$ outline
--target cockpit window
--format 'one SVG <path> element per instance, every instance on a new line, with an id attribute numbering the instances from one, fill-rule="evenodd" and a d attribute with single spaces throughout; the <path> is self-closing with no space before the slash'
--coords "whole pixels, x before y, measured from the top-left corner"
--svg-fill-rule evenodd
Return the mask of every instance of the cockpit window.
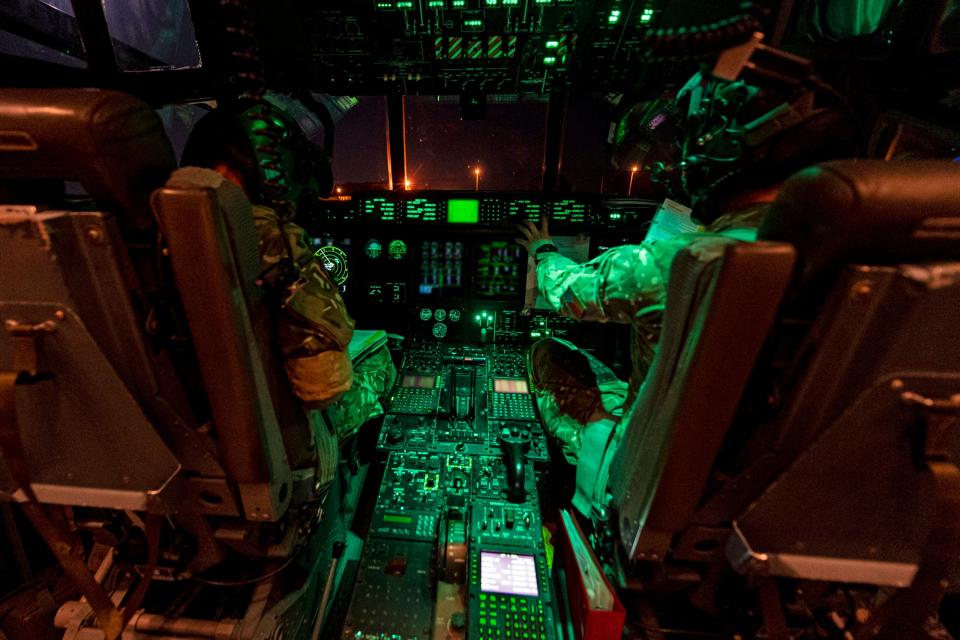
<path id="1" fill-rule="evenodd" d="M 111 36 L 118 67 L 123 71 L 138 71 L 179 69 L 200 67 L 201 60 L 187 0 L 102 0 L 108 29 Z"/>
<path id="2" fill-rule="evenodd" d="M 323 96 L 322 100 L 329 110 L 335 123 L 335 142 L 332 160 L 335 185 L 351 185 L 354 190 L 373 189 L 385 189 L 388 185 L 387 134 L 387 118 L 386 99 L 381 96 Z"/>
<path id="3" fill-rule="evenodd" d="M 18 3 L 0 3 L 0 24 L 5 25 L 0 31 L 0 53 L 73 67 L 82 68 L 87 66 L 80 32 L 69 0 L 22 0 Z"/>
<path id="4" fill-rule="evenodd" d="M 547 103 L 538 101 L 501 103 L 489 95 L 485 119 L 469 120 L 461 118 L 461 107 L 457 97 L 406 96 L 406 128 L 407 178 L 416 189 L 538 190 L 540 186 L 546 123 Z"/>

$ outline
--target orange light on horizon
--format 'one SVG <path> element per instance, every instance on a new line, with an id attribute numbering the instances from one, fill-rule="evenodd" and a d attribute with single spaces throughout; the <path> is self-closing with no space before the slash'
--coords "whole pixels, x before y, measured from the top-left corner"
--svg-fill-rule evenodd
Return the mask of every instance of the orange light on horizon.
<path id="1" fill-rule="evenodd" d="M 631 171 L 629 181 L 627 195 L 628 196 L 632 195 L 632 187 L 636 173 L 638 172 L 639 168 L 637 165 L 631 166 Z"/>

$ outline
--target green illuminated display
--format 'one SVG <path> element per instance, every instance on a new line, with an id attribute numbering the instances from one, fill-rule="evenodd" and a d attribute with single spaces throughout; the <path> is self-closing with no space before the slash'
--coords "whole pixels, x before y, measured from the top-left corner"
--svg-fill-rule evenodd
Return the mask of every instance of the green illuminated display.
<path id="1" fill-rule="evenodd" d="M 554 65 L 556 62 L 556 57 L 554 56 L 545 56 L 543 60 L 544 64 L 547 65 Z"/>
<path id="2" fill-rule="evenodd" d="M 411 516 L 390 514 L 385 514 L 383 518 L 385 523 L 402 524 L 411 524 L 413 520 Z"/>
<path id="3" fill-rule="evenodd" d="M 479 200 L 467 200 L 453 199 L 448 201 L 448 209 L 447 222 L 459 224 L 475 224 L 479 222 Z"/>
<path id="4" fill-rule="evenodd" d="M 376 239 L 370 239 L 365 245 L 365 253 L 369 259 L 378 259 L 382 255 L 383 247 L 380 241 Z"/>
<path id="5" fill-rule="evenodd" d="M 615 24 L 619 21 L 620 15 L 620 10 L 614 10 L 610 12 L 608 20 L 610 24 Z"/>
<path id="6" fill-rule="evenodd" d="M 519 0 L 503 0 L 503 3 L 502 1 L 503 6 L 518 6 L 519 2 Z"/>
<path id="7" fill-rule="evenodd" d="M 407 245 L 401 240 L 392 240 L 388 246 L 388 257 L 392 260 L 401 260 L 405 258 L 407 254 Z"/>

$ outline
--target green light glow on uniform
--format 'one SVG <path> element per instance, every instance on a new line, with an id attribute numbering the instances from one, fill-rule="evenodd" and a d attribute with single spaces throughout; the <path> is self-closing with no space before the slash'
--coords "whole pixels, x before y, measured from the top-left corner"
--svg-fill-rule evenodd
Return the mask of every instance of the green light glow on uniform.
<path id="1" fill-rule="evenodd" d="M 479 200 L 469 200 L 451 199 L 448 203 L 448 211 L 447 222 L 458 224 L 476 224 L 479 220 Z"/>

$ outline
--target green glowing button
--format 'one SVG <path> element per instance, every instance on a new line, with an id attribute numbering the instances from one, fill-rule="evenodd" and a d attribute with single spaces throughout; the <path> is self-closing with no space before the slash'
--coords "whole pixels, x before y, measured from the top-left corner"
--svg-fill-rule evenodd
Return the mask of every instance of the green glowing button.
<path id="1" fill-rule="evenodd" d="M 556 62 L 556 57 L 554 56 L 545 56 L 543 60 L 544 64 L 547 65 L 554 65 Z"/>
<path id="2" fill-rule="evenodd" d="M 448 209 L 447 222 L 458 224 L 475 224 L 479 222 L 479 200 L 454 199 L 448 200 Z"/>
<path id="3" fill-rule="evenodd" d="M 419 316 L 422 321 L 429 321 L 432 316 L 432 312 L 430 308 L 424 308 L 420 310 Z"/>
<path id="4" fill-rule="evenodd" d="M 448 317 L 451 322 L 459 322 L 461 318 L 461 312 L 457 309 L 453 309 L 448 312 Z"/>
<path id="5" fill-rule="evenodd" d="M 548 40 L 545 44 L 545 48 L 550 49 L 557 49 L 559 46 L 559 41 L 555 40 Z"/>

